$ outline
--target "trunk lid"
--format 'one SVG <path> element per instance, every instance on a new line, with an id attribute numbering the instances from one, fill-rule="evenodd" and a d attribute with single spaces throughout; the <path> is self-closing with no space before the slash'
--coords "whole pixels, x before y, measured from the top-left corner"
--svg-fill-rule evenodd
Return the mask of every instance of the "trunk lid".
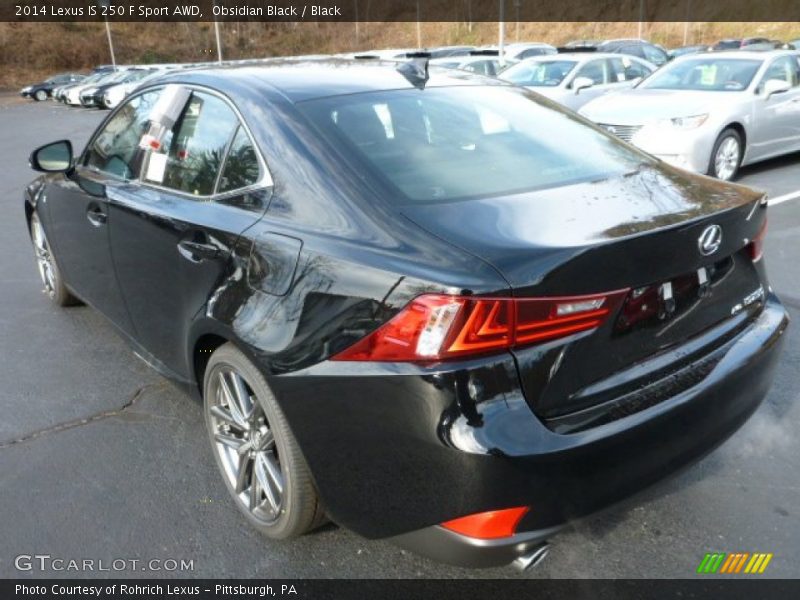
<path id="1" fill-rule="evenodd" d="M 627 289 L 626 299 L 597 330 L 538 346 L 514 350 L 524 390 L 533 410 L 560 431 L 563 417 L 607 402 L 669 376 L 720 347 L 761 303 L 752 301 L 740 310 L 735 310 L 762 288 L 763 281 L 748 253 L 746 244 L 758 234 L 767 216 L 761 192 L 664 167 L 644 167 L 637 172 L 618 178 L 508 196 L 464 201 L 453 204 L 405 206 L 402 213 L 427 230 L 492 264 L 508 281 L 516 297 L 573 296 Z M 715 251 L 707 256 L 699 249 L 701 236 L 713 225 L 720 226 L 722 237 Z"/>

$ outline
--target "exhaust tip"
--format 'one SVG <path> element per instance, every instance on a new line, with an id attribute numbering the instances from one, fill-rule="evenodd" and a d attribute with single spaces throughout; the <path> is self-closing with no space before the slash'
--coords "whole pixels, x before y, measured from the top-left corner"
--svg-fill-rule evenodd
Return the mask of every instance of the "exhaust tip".
<path id="1" fill-rule="evenodd" d="M 549 553 L 549 543 L 543 543 L 543 544 L 521 555 L 512 562 L 513 566 L 523 572 L 539 565 Z"/>

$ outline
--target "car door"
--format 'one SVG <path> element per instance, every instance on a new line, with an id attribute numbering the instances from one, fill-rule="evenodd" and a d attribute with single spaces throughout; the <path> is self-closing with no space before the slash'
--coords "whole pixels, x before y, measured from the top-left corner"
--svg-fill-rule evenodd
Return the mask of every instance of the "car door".
<path id="1" fill-rule="evenodd" d="M 781 56 L 774 59 L 767 67 L 757 86 L 753 104 L 753 128 L 750 138 L 750 158 L 765 158 L 791 152 L 800 148 L 800 66 L 796 56 Z M 764 92 L 764 84 L 771 79 L 785 81 L 791 86 L 788 91 L 774 94 L 768 98 Z"/>
<path id="2" fill-rule="evenodd" d="M 190 368 L 186 345 L 192 320 L 224 281 L 236 281 L 236 270 L 231 261 L 232 250 L 241 233 L 258 220 L 265 210 L 271 187 L 271 180 L 250 136 L 231 104 L 216 93 L 194 89 L 191 93 L 176 123 L 158 141 L 143 152 L 141 178 L 136 187 L 122 190 L 110 197 L 111 244 L 115 267 L 137 334 L 137 341 L 149 355 L 177 376 L 188 376 Z"/>
<path id="3" fill-rule="evenodd" d="M 110 252 L 110 238 L 109 195 L 132 187 L 138 174 L 137 160 L 139 135 L 146 122 L 150 107 L 158 96 L 153 92 L 138 97 L 125 104 L 102 124 L 94 134 L 72 172 L 60 179 L 48 190 L 46 203 L 59 260 L 66 281 L 79 297 L 106 315 L 125 332 L 130 333 L 134 331 L 114 273 L 114 268 Z"/>

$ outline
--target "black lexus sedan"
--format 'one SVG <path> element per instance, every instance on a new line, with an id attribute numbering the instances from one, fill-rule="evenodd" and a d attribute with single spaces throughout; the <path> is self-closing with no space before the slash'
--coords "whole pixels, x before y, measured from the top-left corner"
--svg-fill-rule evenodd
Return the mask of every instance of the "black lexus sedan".
<path id="1" fill-rule="evenodd" d="M 700 458 L 737 430 L 758 407 L 770 386 L 789 318 L 767 282 L 762 254 L 768 204 L 762 193 L 669 167 L 538 95 L 503 82 L 424 64 L 326 59 L 174 72 L 145 85 L 112 111 L 76 157 L 66 140 L 34 150 L 30 165 L 44 173 L 26 189 L 24 208 L 45 290 L 58 306 L 83 302 L 102 312 L 151 366 L 202 399 L 212 453 L 235 505 L 252 525 L 271 538 L 297 537 L 329 519 L 368 538 L 385 538 L 441 561 L 472 566 L 530 564 L 542 556 L 546 540 L 568 522 L 619 501 Z"/>

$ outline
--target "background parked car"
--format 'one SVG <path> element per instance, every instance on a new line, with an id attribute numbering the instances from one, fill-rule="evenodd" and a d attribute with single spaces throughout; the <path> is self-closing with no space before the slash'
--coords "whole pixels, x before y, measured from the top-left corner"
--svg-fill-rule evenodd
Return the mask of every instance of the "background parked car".
<path id="1" fill-rule="evenodd" d="M 140 78 L 112 85 L 105 90 L 102 100 L 102 105 L 106 108 L 110 109 L 114 108 L 126 97 L 140 86 L 145 84 L 154 78 L 160 76 L 168 70 L 167 68 L 157 68 L 146 71 L 146 74 Z"/>
<path id="2" fill-rule="evenodd" d="M 628 88 L 654 71 L 656 66 L 644 60 L 632 56 L 601 53 L 585 53 L 581 52 L 531 58 L 522 61 L 502 72 L 501 78 L 521 86 L 528 87 L 572 109 L 576 110 L 589 101 L 611 91 Z"/>
<path id="3" fill-rule="evenodd" d="M 20 92 L 21 96 L 35 99 L 37 101 L 43 101 L 49 98 L 54 88 L 58 86 L 80 82 L 86 76 L 76 73 L 63 73 L 51 77 L 44 81 L 24 87 Z"/>
<path id="4" fill-rule="evenodd" d="M 616 40 L 608 40 L 600 43 L 595 49 L 599 52 L 603 52 L 619 54 L 626 54 L 642 58 L 655 65 L 660 66 L 664 64 L 669 60 L 669 56 L 664 48 L 645 40 L 635 39 L 618 39 Z"/>
<path id="5" fill-rule="evenodd" d="M 692 45 L 684 46 L 672 49 L 667 52 L 671 60 L 672 59 L 689 54 L 694 54 L 702 52 L 705 52 L 709 50 L 709 46 L 704 44 L 697 45 Z"/>
<path id="6" fill-rule="evenodd" d="M 800 150 L 800 63 L 796 51 L 775 50 L 767 52 L 739 51 L 693 55 L 677 58 L 632 89 L 586 103 L 580 112 L 625 140 L 674 165 L 697 172 L 710 174 L 724 180 L 734 179 L 741 164 L 747 164 Z"/>
<path id="7" fill-rule="evenodd" d="M 74 85 L 66 89 L 63 93 L 63 98 L 65 103 L 72 106 L 81 106 L 81 101 L 80 94 L 85 90 L 113 80 L 119 76 L 120 71 L 102 71 L 85 79 L 77 85 Z"/>
<path id="8" fill-rule="evenodd" d="M 135 68 L 119 72 L 114 76 L 107 79 L 97 85 L 86 88 L 80 93 L 80 98 L 81 104 L 85 107 L 92 107 L 107 108 L 104 102 L 104 98 L 106 91 L 110 88 L 121 84 L 134 83 L 141 80 L 153 72 L 149 69 L 139 69 Z"/>
<path id="9" fill-rule="evenodd" d="M 712 49 L 716 51 L 745 49 L 752 50 L 767 50 L 779 47 L 781 43 L 777 41 L 762 37 L 739 38 L 729 38 L 720 40 L 713 45 Z"/>
<path id="10" fill-rule="evenodd" d="M 505 58 L 502 62 L 500 59 L 497 51 L 487 50 L 479 50 L 470 52 L 469 56 L 441 58 L 431 60 L 430 64 L 442 67 L 459 69 L 488 76 L 493 77 L 516 62 L 512 59 Z"/>

